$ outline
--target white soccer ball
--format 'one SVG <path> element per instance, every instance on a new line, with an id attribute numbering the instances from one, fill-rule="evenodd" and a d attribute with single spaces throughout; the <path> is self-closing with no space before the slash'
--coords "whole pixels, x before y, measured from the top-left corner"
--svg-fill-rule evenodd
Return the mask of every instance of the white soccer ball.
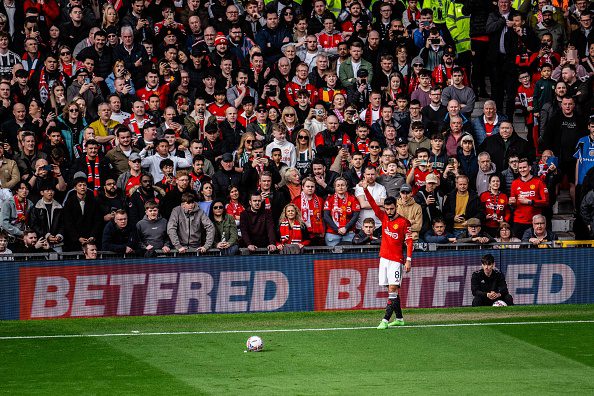
<path id="1" fill-rule="evenodd" d="M 261 338 L 257 336 L 252 336 L 247 340 L 246 344 L 247 350 L 251 352 L 258 352 L 262 350 L 264 346 L 264 344 Z"/>
<path id="2" fill-rule="evenodd" d="M 504 307 L 508 305 L 503 301 L 501 300 L 498 300 L 493 303 L 494 308 L 495 307 Z"/>

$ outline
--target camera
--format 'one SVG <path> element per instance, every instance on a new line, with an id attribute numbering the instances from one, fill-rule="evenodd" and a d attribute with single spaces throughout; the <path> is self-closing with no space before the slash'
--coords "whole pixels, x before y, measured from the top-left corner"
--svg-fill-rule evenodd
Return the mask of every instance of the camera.
<path id="1" fill-rule="evenodd" d="M 324 110 L 322 109 L 314 109 L 314 115 L 317 116 L 322 116 L 324 114 Z"/>
<path id="2" fill-rule="evenodd" d="M 52 171 L 52 166 L 50 165 L 46 165 L 42 167 L 42 170 L 48 171 L 48 172 Z"/>
<path id="3" fill-rule="evenodd" d="M 440 39 L 438 38 L 431 38 L 430 41 L 430 43 L 435 45 L 440 44 Z"/>

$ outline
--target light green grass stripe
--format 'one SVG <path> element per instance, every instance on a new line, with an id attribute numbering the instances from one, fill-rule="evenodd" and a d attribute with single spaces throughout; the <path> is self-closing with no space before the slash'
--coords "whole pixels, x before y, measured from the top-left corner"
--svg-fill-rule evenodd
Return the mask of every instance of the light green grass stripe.
<path id="1" fill-rule="evenodd" d="M 162 332 L 145 332 L 133 331 L 129 333 L 80 334 L 43 335 L 25 336 L 1 336 L 0 340 L 39 339 L 72 338 L 116 337 L 145 336 L 164 336 L 195 335 L 237 334 L 248 333 L 280 333 L 303 332 L 344 331 L 350 331 L 376 329 L 376 327 L 342 327 L 320 328 L 271 329 L 245 330 L 200 331 Z M 594 323 L 594 320 L 563 320 L 561 321 L 534 321 L 512 322 L 486 322 L 435 324 L 413 325 L 408 325 L 397 327 L 400 329 L 443 328 L 456 327 L 492 326 L 542 325 L 555 324 L 567 324 Z"/>

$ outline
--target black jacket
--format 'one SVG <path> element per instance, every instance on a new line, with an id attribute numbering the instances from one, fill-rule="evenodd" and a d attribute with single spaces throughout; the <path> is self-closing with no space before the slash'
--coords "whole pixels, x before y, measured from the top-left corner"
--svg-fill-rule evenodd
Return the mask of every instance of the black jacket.
<path id="1" fill-rule="evenodd" d="M 106 225 L 103 231 L 102 248 L 104 250 L 119 253 L 125 253 L 127 246 L 137 251 L 138 245 L 136 229 L 128 223 L 124 229 L 119 229 L 114 221 L 109 221 Z"/>
<path id="2" fill-rule="evenodd" d="M 228 189 L 230 185 L 234 185 L 240 187 L 242 175 L 234 170 L 228 172 L 222 169 L 221 169 L 214 173 L 212 179 L 215 198 L 226 200 L 227 199 Z"/>
<path id="3" fill-rule="evenodd" d="M 514 154 L 519 156 L 519 158 L 528 158 L 531 162 L 534 158 L 534 150 L 530 149 L 526 140 L 522 138 L 514 131 L 508 140 L 507 146 L 500 133 L 487 137 L 479 147 L 478 152 L 486 151 L 490 154 L 491 160 L 496 166 L 496 170 L 499 171 L 506 169 L 507 163 L 507 159 L 510 155 Z"/>
<path id="4" fill-rule="evenodd" d="M 49 234 L 54 236 L 59 235 L 63 236 L 64 232 L 63 213 L 62 215 L 63 208 L 55 199 L 52 203 L 51 214 L 51 221 L 49 220 L 47 207 L 46 206 L 42 199 L 40 199 L 30 213 L 30 225 L 39 237 L 45 237 Z"/>
<path id="5" fill-rule="evenodd" d="M 504 274 L 494 268 L 490 277 L 487 277 L 482 269 L 477 271 L 472 274 L 471 283 L 471 289 L 473 296 L 486 298 L 487 293 L 494 291 L 501 294 L 504 297 L 509 294 Z"/>
<path id="6" fill-rule="evenodd" d="M 82 213 L 80 204 L 76 193 L 70 194 L 65 203 L 63 211 L 64 219 L 65 241 L 65 251 L 74 251 L 81 250 L 81 245 L 78 238 L 88 238 L 93 237 L 97 239 L 100 235 L 101 229 L 103 225 L 103 221 L 100 214 L 99 207 L 91 191 L 88 191 L 84 200 L 84 214 Z"/>

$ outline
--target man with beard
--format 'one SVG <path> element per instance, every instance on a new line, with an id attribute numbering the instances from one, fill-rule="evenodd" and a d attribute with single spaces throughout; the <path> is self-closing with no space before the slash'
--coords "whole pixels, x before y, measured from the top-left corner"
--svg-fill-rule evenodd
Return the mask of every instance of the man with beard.
<path id="1" fill-rule="evenodd" d="M 144 215 L 144 204 L 150 200 L 154 200 L 158 204 L 165 194 L 163 190 L 155 186 L 154 187 L 153 177 L 149 174 L 143 174 L 140 179 L 140 184 L 138 187 L 131 189 L 131 196 L 128 205 L 129 220 L 132 224 L 136 224 Z"/>

